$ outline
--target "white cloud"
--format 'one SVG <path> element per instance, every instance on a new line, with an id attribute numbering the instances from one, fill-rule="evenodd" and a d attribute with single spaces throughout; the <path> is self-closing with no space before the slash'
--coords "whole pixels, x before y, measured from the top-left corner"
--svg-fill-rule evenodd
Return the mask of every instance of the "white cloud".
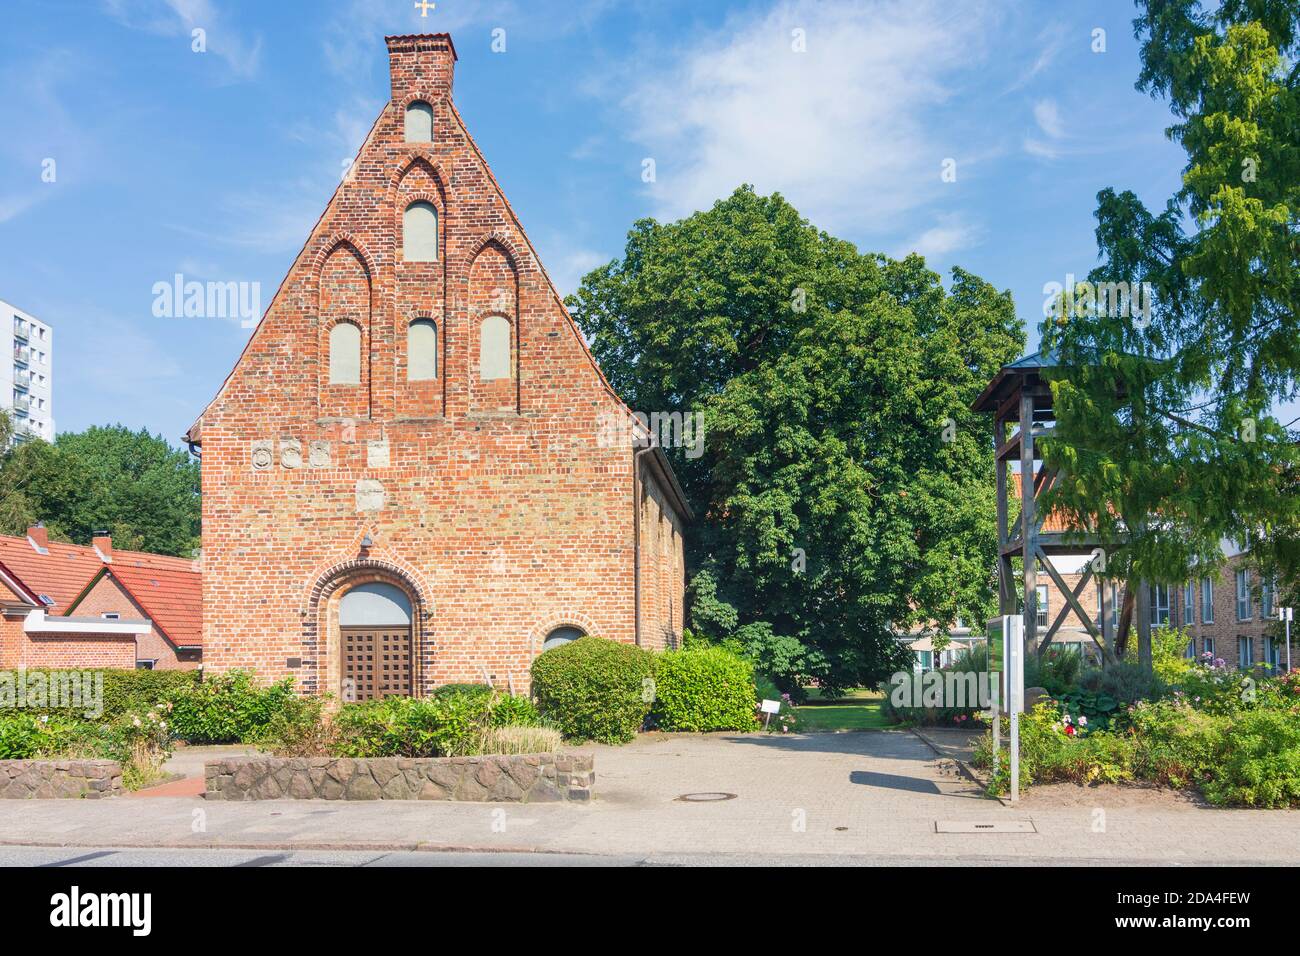
<path id="1" fill-rule="evenodd" d="M 648 187 L 659 216 L 676 217 L 706 207 L 748 181 L 761 192 L 780 191 L 818 226 L 830 230 L 887 228 L 889 220 L 935 197 L 941 161 L 952 153 L 948 130 L 925 114 L 955 94 L 961 74 L 980 63 L 988 46 L 983 40 L 998 16 L 979 1 L 953 5 L 932 0 L 876 0 L 872 2 L 788 0 L 758 20 L 732 20 L 725 31 L 700 38 L 664 70 L 626 77 L 635 87 L 625 102 L 637 124 L 631 136 L 656 164 L 657 181 Z M 794 29 L 805 30 L 806 53 L 791 50 Z"/>
<path id="2" fill-rule="evenodd" d="M 1024 138 L 1023 145 L 1024 151 L 1039 158 L 1056 159 L 1065 151 L 1065 141 L 1068 136 L 1066 125 L 1054 100 L 1042 98 L 1033 105 L 1033 116 L 1040 135 L 1028 135 Z"/>
<path id="3" fill-rule="evenodd" d="M 259 68 L 262 43 L 260 35 L 249 39 L 230 24 L 227 19 L 210 0 L 104 0 L 105 9 L 126 27 L 170 37 L 190 37 L 196 28 L 204 31 L 207 52 L 223 59 L 236 79 L 248 79 L 256 75 Z"/>
<path id="4" fill-rule="evenodd" d="M 982 230 L 974 225 L 954 220 L 947 220 L 926 230 L 905 245 L 897 252 L 900 257 L 914 252 L 924 257 L 942 257 L 977 244 L 982 234 Z"/>
<path id="5" fill-rule="evenodd" d="M 1065 126 L 1056 103 L 1048 98 L 1037 102 L 1033 109 L 1035 121 L 1044 134 L 1053 139 L 1058 139 L 1065 135 Z"/>
<path id="6" fill-rule="evenodd" d="M 1037 40 L 1041 46 L 1034 60 L 1022 73 L 1010 88 L 1014 90 L 1026 85 L 1057 59 L 1065 42 L 1068 27 L 1063 23 L 1053 23 L 1044 28 L 1038 35 Z"/>
<path id="7" fill-rule="evenodd" d="M 609 262 L 612 257 L 587 249 L 577 249 L 564 252 L 547 260 L 547 270 L 561 295 L 566 296 L 576 292 L 580 286 L 582 278 L 589 272 Z"/>

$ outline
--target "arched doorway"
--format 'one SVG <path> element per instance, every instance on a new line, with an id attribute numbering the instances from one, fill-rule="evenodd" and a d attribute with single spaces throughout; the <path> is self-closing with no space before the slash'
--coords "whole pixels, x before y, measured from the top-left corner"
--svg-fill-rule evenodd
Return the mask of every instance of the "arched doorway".
<path id="1" fill-rule="evenodd" d="M 342 596 L 339 607 L 340 648 L 342 661 L 343 696 L 346 701 L 362 701 L 389 696 L 411 696 L 413 687 L 412 612 L 410 600 L 400 588 L 383 582 L 367 582 L 353 587 Z"/>

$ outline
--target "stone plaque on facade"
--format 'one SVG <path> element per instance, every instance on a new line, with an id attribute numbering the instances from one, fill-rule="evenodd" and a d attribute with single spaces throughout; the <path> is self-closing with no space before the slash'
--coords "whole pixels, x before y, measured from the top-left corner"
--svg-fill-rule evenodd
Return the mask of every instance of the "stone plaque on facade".
<path id="1" fill-rule="evenodd" d="M 382 510 L 385 506 L 386 499 L 385 490 L 381 482 L 374 479 L 358 479 L 356 486 L 356 494 L 357 510 L 361 512 L 374 512 Z"/>
<path id="2" fill-rule="evenodd" d="M 273 442 L 266 440 L 256 440 L 251 443 L 251 460 L 254 471 L 264 471 L 270 469 L 274 462 L 274 451 Z"/>
<path id="3" fill-rule="evenodd" d="M 297 469 L 302 467 L 303 463 L 301 442 L 296 439 L 281 440 L 280 449 L 280 459 L 282 467 L 289 469 Z"/>
<path id="4" fill-rule="evenodd" d="M 329 467 L 331 463 L 331 446 L 328 441 L 320 440 L 315 440 L 310 443 L 309 450 L 309 465 L 314 468 Z"/>

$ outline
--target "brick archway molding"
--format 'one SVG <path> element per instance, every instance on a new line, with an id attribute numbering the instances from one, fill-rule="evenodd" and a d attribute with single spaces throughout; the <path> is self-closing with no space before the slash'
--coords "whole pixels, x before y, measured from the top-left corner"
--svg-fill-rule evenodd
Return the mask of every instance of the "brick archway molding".
<path id="1" fill-rule="evenodd" d="M 378 558 L 359 557 L 334 565 L 319 575 L 309 594 L 303 614 L 302 650 L 304 663 L 302 685 L 302 693 L 316 695 L 328 693 L 339 699 L 341 692 L 342 670 L 339 625 L 339 606 L 343 595 L 356 586 L 367 583 L 385 583 L 396 587 L 406 595 L 412 607 L 411 639 L 413 672 L 412 683 L 416 696 L 426 696 L 435 652 L 428 625 L 431 606 L 426 597 L 426 589 L 412 572 L 392 562 Z"/>

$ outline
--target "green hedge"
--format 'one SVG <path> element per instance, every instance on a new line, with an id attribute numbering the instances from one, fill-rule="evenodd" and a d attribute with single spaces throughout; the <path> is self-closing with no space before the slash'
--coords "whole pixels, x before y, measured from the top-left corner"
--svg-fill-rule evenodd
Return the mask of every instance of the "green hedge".
<path id="1" fill-rule="evenodd" d="M 165 698 L 170 710 L 168 717 L 174 736 L 192 743 L 212 744 L 250 742 L 258 739 L 269 722 L 288 707 L 295 695 L 290 678 L 265 686 L 259 686 L 248 672 L 233 671 L 207 677 L 204 681 L 185 687 L 174 688 Z"/>
<path id="2" fill-rule="evenodd" d="M 103 674 L 103 719 L 112 720 L 125 713 L 145 711 L 167 700 L 173 693 L 191 688 L 199 682 L 199 670 L 83 669 L 76 673 L 94 672 Z M 76 717 L 84 716 L 86 708 L 32 708 L 40 712 L 61 713 Z M 58 674 L 62 670 L 27 670 L 26 681 L 29 687 L 35 674 Z M 0 671 L 0 676 L 8 676 L 16 686 L 19 681 L 19 671 Z"/>
<path id="3" fill-rule="evenodd" d="M 633 739 L 649 714 L 655 659 L 649 652 L 635 646 L 589 636 L 544 652 L 534 662 L 532 668 L 532 690 L 542 715 L 568 738 L 623 744 Z"/>
<path id="4" fill-rule="evenodd" d="M 330 746 L 333 752 L 346 757 L 411 757 L 462 756 L 478 753 L 488 728 L 512 725 L 536 725 L 540 720 L 529 699 L 493 691 L 484 687 L 454 687 L 427 698 L 391 697 L 367 702 L 343 705 L 332 721 L 337 736 Z"/>
<path id="5" fill-rule="evenodd" d="M 753 667 L 751 662 L 721 647 L 695 648 L 664 653 L 655 662 L 655 699 L 652 711 L 657 725 L 663 730 L 696 732 L 753 730 L 756 726 L 755 707 L 756 691 Z"/>

